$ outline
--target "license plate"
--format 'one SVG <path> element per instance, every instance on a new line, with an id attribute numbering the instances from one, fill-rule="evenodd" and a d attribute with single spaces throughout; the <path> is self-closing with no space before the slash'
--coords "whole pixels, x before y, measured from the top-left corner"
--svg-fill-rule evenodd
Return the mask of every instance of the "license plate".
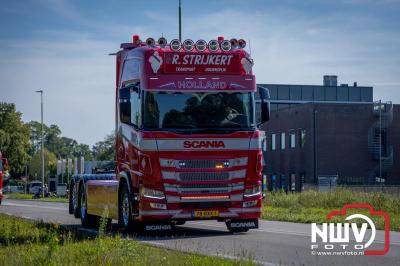
<path id="1" fill-rule="evenodd" d="M 194 216 L 192 217 L 197 217 L 201 218 L 208 217 L 214 217 L 219 216 L 219 211 L 217 210 L 209 210 L 205 211 L 193 211 L 192 215 Z"/>

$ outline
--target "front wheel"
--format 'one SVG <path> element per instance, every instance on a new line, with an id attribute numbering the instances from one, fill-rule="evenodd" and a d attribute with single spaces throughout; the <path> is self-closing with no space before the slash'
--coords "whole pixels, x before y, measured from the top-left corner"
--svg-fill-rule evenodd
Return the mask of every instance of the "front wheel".
<path id="1" fill-rule="evenodd" d="M 79 192 L 80 200 L 80 214 L 81 222 L 84 227 L 97 227 L 99 223 L 99 217 L 87 213 L 87 196 L 85 187 L 85 183 L 80 186 Z"/>
<path id="2" fill-rule="evenodd" d="M 130 195 L 129 191 L 128 186 L 125 182 L 121 186 L 119 193 L 119 201 L 118 205 L 119 215 L 119 222 L 118 220 L 119 227 L 123 229 L 123 231 L 128 231 L 133 228 L 132 209 L 132 204 L 130 199 Z"/>

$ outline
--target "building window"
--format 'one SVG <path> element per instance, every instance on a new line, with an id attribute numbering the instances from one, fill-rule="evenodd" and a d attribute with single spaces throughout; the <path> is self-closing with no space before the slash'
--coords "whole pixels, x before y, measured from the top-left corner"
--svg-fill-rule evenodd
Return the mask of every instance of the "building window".
<path id="1" fill-rule="evenodd" d="M 285 148 L 285 141 L 286 143 L 285 138 L 285 134 L 283 131 L 281 134 L 281 150 L 284 150 Z"/>
<path id="2" fill-rule="evenodd" d="M 262 143 L 263 151 L 266 152 L 267 150 L 267 137 L 265 136 L 262 141 Z"/>
<path id="3" fill-rule="evenodd" d="M 301 129 L 300 134 L 300 146 L 301 148 L 305 147 L 306 137 L 306 131 L 305 129 Z"/>
<path id="4" fill-rule="evenodd" d="M 291 131 L 290 134 L 290 148 L 295 148 L 296 146 L 295 136 L 295 132 L 293 131 Z"/>
<path id="5" fill-rule="evenodd" d="M 272 134 L 271 135 L 271 150 L 276 150 L 276 134 L 274 133 Z"/>

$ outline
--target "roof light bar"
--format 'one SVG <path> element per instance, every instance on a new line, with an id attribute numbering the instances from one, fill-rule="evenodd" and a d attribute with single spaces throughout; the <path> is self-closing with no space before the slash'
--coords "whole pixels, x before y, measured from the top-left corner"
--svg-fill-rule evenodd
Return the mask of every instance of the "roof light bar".
<path id="1" fill-rule="evenodd" d="M 193 50 L 194 46 L 194 42 L 190 39 L 186 39 L 183 43 L 183 47 L 186 51 L 190 51 Z"/>
<path id="2" fill-rule="evenodd" d="M 245 48 L 246 44 L 246 41 L 242 39 L 239 39 L 238 44 L 240 48 Z"/>
<path id="3" fill-rule="evenodd" d="M 222 50 L 226 52 L 230 50 L 231 50 L 232 47 L 230 41 L 228 40 L 223 40 L 220 45 Z"/>
<path id="4" fill-rule="evenodd" d="M 181 42 L 177 39 L 173 39 L 170 44 L 171 49 L 175 51 L 179 51 L 181 48 Z"/>
<path id="5" fill-rule="evenodd" d="M 154 47 L 155 46 L 155 42 L 154 38 L 153 38 L 150 37 L 146 39 L 146 45 L 149 47 Z"/>
<path id="6" fill-rule="evenodd" d="M 164 48 L 167 44 L 167 39 L 163 37 L 160 37 L 158 40 L 158 45 L 162 48 Z"/>
<path id="7" fill-rule="evenodd" d="M 197 51 L 201 52 L 205 51 L 205 50 L 207 47 L 207 42 L 204 40 L 201 39 L 197 41 L 195 45 Z"/>
<path id="8" fill-rule="evenodd" d="M 210 42 L 209 40 L 208 46 L 210 51 L 212 52 L 216 52 L 219 48 L 219 44 L 217 40 L 211 40 Z"/>

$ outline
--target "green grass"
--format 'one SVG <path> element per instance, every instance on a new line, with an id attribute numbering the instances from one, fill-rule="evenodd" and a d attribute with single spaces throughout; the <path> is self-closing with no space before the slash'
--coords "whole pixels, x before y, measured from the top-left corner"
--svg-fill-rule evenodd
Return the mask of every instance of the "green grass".
<path id="1" fill-rule="evenodd" d="M 124 239 L 119 236 L 113 237 L 106 237 L 88 238 L 75 232 L 65 230 L 54 224 L 47 224 L 29 221 L 23 219 L 0 214 L 0 265 L 118 265 L 211 265 L 255 265 L 250 261 L 245 259 L 236 261 L 215 257 L 198 255 L 159 248 L 144 244 L 137 241 Z"/>
<path id="2" fill-rule="evenodd" d="M 381 210 L 389 213 L 390 219 L 390 229 L 396 231 L 400 231 L 400 197 L 378 192 L 371 193 L 355 192 L 343 188 L 339 188 L 332 192 L 305 191 L 300 193 L 290 193 L 278 192 L 268 193 L 264 201 L 263 214 L 263 218 L 269 220 L 309 223 L 321 223 L 326 222 L 326 215 L 333 210 L 338 210 L 342 208 L 344 204 L 351 203 L 367 203 L 372 205 L 375 210 Z M 378 229 L 384 229 L 384 220 L 380 217 L 372 217 Z M 359 213 L 368 214 L 367 211 L 352 210 L 348 213 Z M 338 216 L 333 221 L 337 222 L 341 220 Z"/>
<path id="3" fill-rule="evenodd" d="M 6 198 L 11 199 L 30 200 L 39 200 L 44 201 L 61 202 L 68 202 L 68 198 L 58 197 L 49 197 L 34 199 L 32 194 L 14 193 L 8 193 L 10 194 L 6 194 Z"/>

